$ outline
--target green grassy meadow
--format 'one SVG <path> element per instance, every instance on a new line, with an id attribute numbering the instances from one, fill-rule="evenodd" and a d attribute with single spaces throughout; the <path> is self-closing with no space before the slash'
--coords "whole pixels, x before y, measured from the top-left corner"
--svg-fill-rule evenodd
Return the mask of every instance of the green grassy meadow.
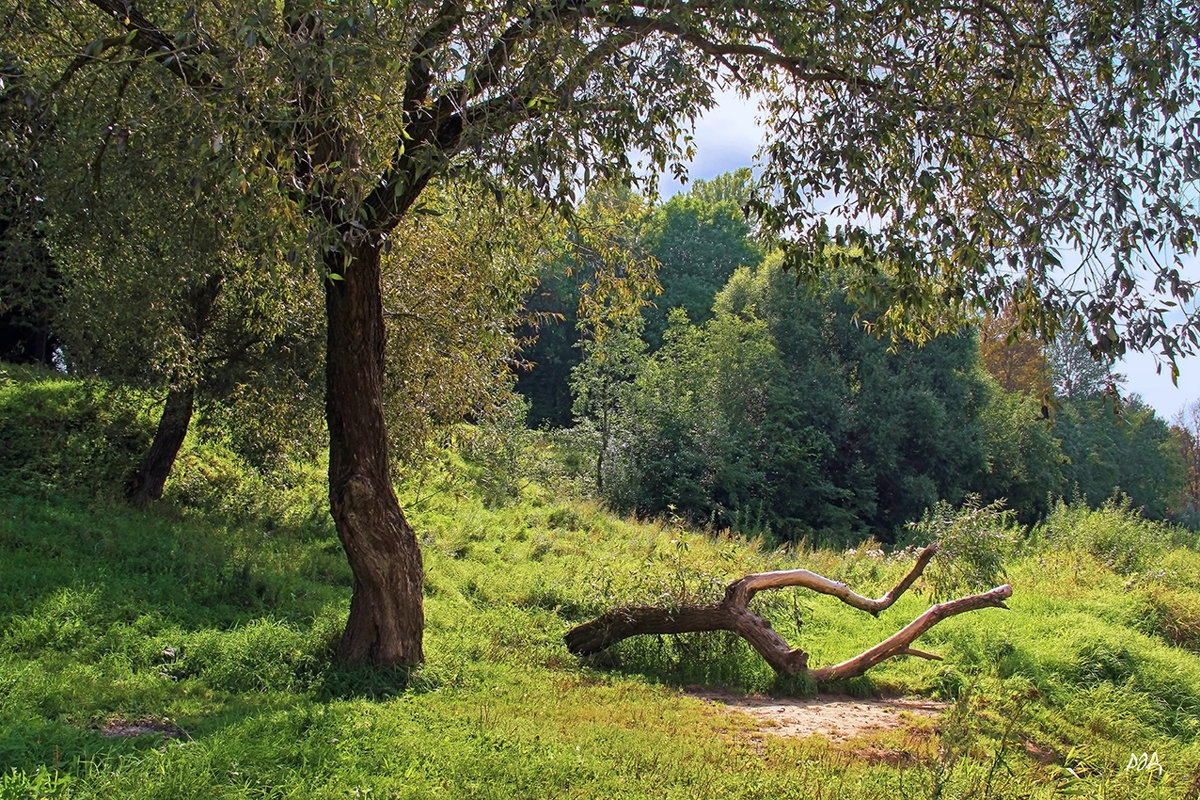
<path id="1" fill-rule="evenodd" d="M 162 505 L 143 513 L 85 487 L 115 480 L 119 460 L 145 442 L 145 418 L 122 413 L 112 390 L 11 368 L 0 386 L 0 757 L 0 798 L 106 798 L 1192 798 L 1200 796 L 1200 558 L 1195 535 L 1142 521 L 1120 505 L 1097 511 L 1062 505 L 1043 526 L 1020 533 L 1005 556 L 1011 610 L 989 609 L 943 621 L 917 643 L 945 660 L 896 659 L 837 689 L 853 695 L 896 694 L 942 699 L 951 705 L 939 718 L 842 746 L 813 738 L 750 737 L 753 722 L 685 694 L 691 684 L 757 693 L 804 694 L 812 688 L 777 678 L 740 640 L 721 634 L 637 638 L 584 662 L 565 651 L 565 630 L 617 604 L 684 602 L 718 596 L 727 582 L 748 572 L 804 566 L 877 597 L 906 573 L 912 561 L 860 545 L 853 553 L 769 546 L 725 534 L 618 518 L 535 480 L 504 501 L 486 502 L 482 469 L 455 456 L 401 487 L 401 498 L 425 548 L 426 664 L 414 672 L 337 669 L 331 655 L 348 609 L 351 576 L 327 515 L 320 467 L 301 463 L 263 479 L 215 445 L 189 444 Z M 818 666 L 853 655 L 895 631 L 934 603 L 932 574 L 878 619 L 811 592 L 789 590 L 760 594 L 755 607 Z M 105 730 L 135 724 L 167 731 L 112 738 Z M 899 765 L 861 756 L 867 749 L 910 753 Z M 1140 754 L 1152 754 L 1160 770 L 1126 768 Z"/>

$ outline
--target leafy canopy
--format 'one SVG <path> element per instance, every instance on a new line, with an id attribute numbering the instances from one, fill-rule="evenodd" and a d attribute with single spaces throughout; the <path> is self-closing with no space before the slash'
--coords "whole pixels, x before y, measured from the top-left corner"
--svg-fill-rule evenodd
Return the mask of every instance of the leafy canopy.
<path id="1" fill-rule="evenodd" d="M 830 239 L 854 245 L 865 255 L 861 298 L 892 308 L 880 322 L 914 333 L 937 304 L 969 304 L 996 312 L 1012 303 L 1028 327 L 1049 335 L 1062 319 L 1097 351 L 1151 346 L 1172 358 L 1197 348 L 1195 282 L 1180 268 L 1197 251 L 1195 186 L 1200 172 L 1200 43 L 1196 0 L 976 3 L 858 2 L 614 2 L 554 0 L 496 3 L 331 2 L 129 3 L 124 0 L 92 0 L 82 4 L 25 3 L 6 19 L 5 44 L 38 77 L 28 96 L 135 104 L 148 114 L 202 115 L 213 134 L 191 143 L 226 181 L 293 200 L 330 229 L 320 243 L 336 248 L 361 231 L 390 231 L 435 175 L 471 176 L 497 188 L 524 186 L 565 205 L 598 176 L 648 184 L 660 170 L 682 171 L 691 122 L 713 104 L 717 86 L 763 93 L 769 135 L 758 207 L 770 229 L 791 235 L 815 264 Z M 99 65 L 155 85 L 142 94 L 82 79 Z M 1183 314 L 1163 316 L 1177 302 Z"/>

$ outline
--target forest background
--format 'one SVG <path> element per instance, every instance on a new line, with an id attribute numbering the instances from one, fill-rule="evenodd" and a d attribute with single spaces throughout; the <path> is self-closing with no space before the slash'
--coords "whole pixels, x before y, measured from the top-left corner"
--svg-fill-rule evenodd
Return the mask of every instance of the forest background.
<path id="1" fill-rule="evenodd" d="M 1170 422 L 1157 417 L 1113 373 L 1113 354 L 1155 348 L 1174 366 L 1197 348 L 1194 184 L 1200 172 L 1196 14 L 1189 3 L 965 5 L 947 14 L 900 2 L 882 16 L 851 2 L 778 15 L 773 4 L 442 3 L 135 4 L 27 2 L 7 9 L 0 62 L 1 310 L 6 357 L 40 363 L 0 370 L 0 582 L 1 796 L 529 796 L 813 796 L 810 785 L 831 796 L 1194 796 L 1200 791 L 1196 537 L 1197 406 Z M 936 543 L 942 556 L 889 615 L 854 622 L 798 592 L 758 600 L 782 636 L 826 664 L 855 654 L 944 597 L 1012 581 L 1013 606 L 939 624 L 925 641 L 946 660 L 898 659 L 838 689 L 931 695 L 956 704 L 950 716 L 875 761 L 812 743 L 753 746 L 678 690 L 696 681 L 756 691 L 812 692 L 811 675 L 774 676 L 736 636 L 643 637 L 586 660 L 564 649 L 563 631 L 619 605 L 687 606 L 715 600 L 733 575 L 809 567 L 871 593 L 896 585 L 914 544 Z M 659 204 L 626 187 L 684 170 L 691 122 L 728 81 L 768 95 L 772 140 L 755 175 L 734 171 Z M 1058 281 L 1064 239 L 1094 248 L 1075 285 Z M 1161 754 L 1166 771 L 1122 770 L 1132 753 Z M 842 192 L 842 223 L 831 227 L 818 198 Z M 149 727 L 152 739 L 114 744 L 107 733 Z"/>
<path id="2" fill-rule="evenodd" d="M 755 178 L 743 167 L 655 204 L 626 190 L 601 187 L 589 192 L 571 226 L 530 218 L 520 230 L 538 244 L 526 252 L 480 247 L 505 223 L 446 194 L 438 217 L 413 226 L 386 270 L 394 381 L 389 390 L 393 445 L 400 473 L 419 467 L 430 445 L 467 415 L 481 421 L 496 415 L 552 436 L 565 470 L 616 510 L 788 542 L 849 546 L 868 539 L 902 543 L 906 527 L 941 503 L 1006 504 L 1025 524 L 1041 520 L 1062 498 L 1098 506 L 1118 499 L 1153 519 L 1200 525 L 1197 467 L 1198 403 L 1168 422 L 1123 383 L 1110 358 L 1096 357 L 1067 331 L 1043 344 L 1011 315 L 964 320 L 955 330 L 919 343 L 893 339 L 874 329 L 868 298 L 850 296 L 835 258 L 815 282 L 800 280 L 746 216 Z M 186 434 L 197 398 L 203 407 L 200 431 L 231 439 L 240 455 L 260 468 L 324 446 L 313 418 L 320 397 L 313 384 L 320 326 L 316 294 L 291 280 L 269 308 L 233 272 L 188 288 L 156 266 L 154 251 L 116 282 L 91 259 L 74 260 L 86 244 L 62 235 L 56 260 L 39 235 L 30 244 L 8 237 L 9 252 L 32 252 L 48 279 L 23 290 L 35 299 L 4 311 L 9 359 L 42 361 L 73 372 L 170 386 L 158 437 L 138 471 L 144 474 L 169 422 L 176 451 Z M 185 398 L 187 413 L 171 418 L 181 372 L 208 364 Z M 135 344 L 165 341 L 177 349 L 153 353 Z M 24 277 L 11 258 L 7 280 L 14 286 Z M 160 495 L 174 456 L 155 480 Z M 436 266 L 416 280 L 415 264 Z M 138 253 L 125 238 L 115 248 Z M 237 316 L 249 303 L 256 315 Z"/>

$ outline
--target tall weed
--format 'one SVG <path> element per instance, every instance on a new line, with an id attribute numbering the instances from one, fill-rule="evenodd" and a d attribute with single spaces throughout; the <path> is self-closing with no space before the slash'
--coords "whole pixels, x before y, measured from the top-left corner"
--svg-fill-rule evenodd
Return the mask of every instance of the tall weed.
<path id="1" fill-rule="evenodd" d="M 1060 501 L 1046 520 L 1035 532 L 1035 536 L 1055 548 L 1086 553 L 1119 575 L 1125 576 L 1148 571 L 1158 565 L 1169 548 L 1171 533 L 1165 525 L 1144 519 L 1127 497 L 1110 499 L 1099 509 L 1094 511 L 1080 502 L 1069 504 Z"/>
<path id="2" fill-rule="evenodd" d="M 920 544 L 939 543 L 939 550 L 925 574 L 925 580 L 936 598 L 943 599 L 959 594 L 989 589 L 999 584 L 1005 575 L 1006 563 L 1014 551 L 1020 535 L 1011 512 L 1005 510 L 1003 500 L 982 506 L 979 496 L 970 496 L 960 509 L 944 501 L 938 501 L 918 522 L 910 524 L 910 538 Z"/>

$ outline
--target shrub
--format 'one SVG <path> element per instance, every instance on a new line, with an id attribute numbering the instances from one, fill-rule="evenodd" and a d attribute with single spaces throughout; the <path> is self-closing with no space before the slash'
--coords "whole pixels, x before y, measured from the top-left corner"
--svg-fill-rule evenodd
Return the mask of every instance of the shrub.
<path id="1" fill-rule="evenodd" d="M 924 575 L 936 598 L 989 589 L 998 585 L 1005 575 L 1005 562 L 1012 553 L 1019 537 L 1011 512 L 1004 509 L 1003 500 L 982 506 L 978 496 L 971 495 L 959 509 L 944 501 L 938 501 L 918 522 L 910 524 L 911 538 L 917 543 L 939 542 L 940 550 Z"/>
<path id="2" fill-rule="evenodd" d="M 1108 501 L 1100 509 L 1093 511 L 1080 502 L 1070 504 L 1060 503 L 1037 533 L 1049 545 L 1068 550 L 1078 549 L 1086 552 L 1119 575 L 1128 575 L 1146 571 L 1161 561 L 1168 548 L 1171 533 L 1164 525 L 1144 519 L 1125 496 Z"/>

